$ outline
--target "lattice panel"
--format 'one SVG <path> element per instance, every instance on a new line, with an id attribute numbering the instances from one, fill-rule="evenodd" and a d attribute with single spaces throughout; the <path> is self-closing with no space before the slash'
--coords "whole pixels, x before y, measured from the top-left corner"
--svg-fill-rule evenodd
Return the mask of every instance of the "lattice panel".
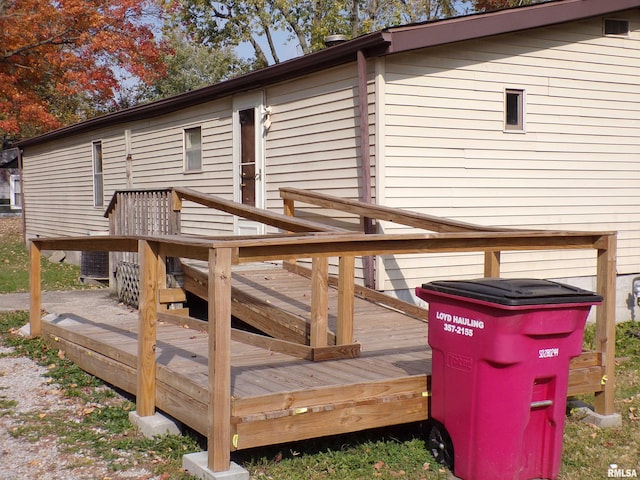
<path id="1" fill-rule="evenodd" d="M 120 301 L 132 307 L 138 308 L 139 302 L 139 265 L 134 263 L 124 262 L 119 262 L 116 268 L 116 284 L 117 294 Z"/>

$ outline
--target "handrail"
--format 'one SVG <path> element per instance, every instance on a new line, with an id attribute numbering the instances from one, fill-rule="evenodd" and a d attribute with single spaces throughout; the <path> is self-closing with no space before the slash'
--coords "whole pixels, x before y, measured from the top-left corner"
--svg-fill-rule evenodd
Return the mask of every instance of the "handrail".
<path id="1" fill-rule="evenodd" d="M 364 217 L 387 221 L 441 233 L 450 232 L 496 232 L 517 231 L 513 229 L 482 226 L 465 222 L 456 221 L 443 218 L 400 209 L 365 203 L 360 201 L 350 200 L 322 193 L 289 187 L 281 187 L 280 196 L 285 200 L 293 200 L 354 214 Z"/>
<path id="2" fill-rule="evenodd" d="M 240 204 L 214 195 L 204 194 L 192 189 L 180 187 L 173 189 L 174 193 L 182 200 L 187 200 L 205 206 L 229 213 L 240 217 L 255 221 L 291 232 L 345 232 L 348 230 L 337 227 L 334 227 L 312 221 L 291 217 L 268 210 L 258 208 Z"/>

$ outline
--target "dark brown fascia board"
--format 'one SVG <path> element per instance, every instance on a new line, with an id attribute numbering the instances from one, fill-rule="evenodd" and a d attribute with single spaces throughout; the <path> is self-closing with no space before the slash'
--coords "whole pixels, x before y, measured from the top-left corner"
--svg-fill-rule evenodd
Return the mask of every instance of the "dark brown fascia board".
<path id="1" fill-rule="evenodd" d="M 632 9 L 640 7 L 640 0 L 557 0 L 549 2 L 481 14 L 477 14 L 443 20 L 388 29 L 392 36 L 388 54 L 448 44 L 463 41 L 560 24 Z"/>
<path id="2" fill-rule="evenodd" d="M 387 50 L 390 42 L 390 35 L 386 32 L 380 31 L 307 55 L 299 57 L 199 89 L 173 96 L 168 98 L 107 114 L 49 132 L 45 134 L 18 142 L 16 146 L 22 148 L 47 142 L 67 136 L 88 132 L 96 129 L 155 117 L 193 106 L 205 102 L 270 85 L 356 60 L 357 51 L 362 50 L 372 55 L 376 55 Z"/>

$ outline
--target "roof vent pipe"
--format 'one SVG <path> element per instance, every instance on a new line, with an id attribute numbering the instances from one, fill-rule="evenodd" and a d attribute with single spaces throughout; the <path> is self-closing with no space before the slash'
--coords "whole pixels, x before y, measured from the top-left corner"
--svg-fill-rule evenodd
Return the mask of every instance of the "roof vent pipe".
<path id="1" fill-rule="evenodd" d="M 348 40 L 346 35 L 338 34 L 333 34 L 335 35 L 330 35 L 325 37 L 324 39 L 324 43 L 326 47 L 331 47 L 345 42 Z"/>

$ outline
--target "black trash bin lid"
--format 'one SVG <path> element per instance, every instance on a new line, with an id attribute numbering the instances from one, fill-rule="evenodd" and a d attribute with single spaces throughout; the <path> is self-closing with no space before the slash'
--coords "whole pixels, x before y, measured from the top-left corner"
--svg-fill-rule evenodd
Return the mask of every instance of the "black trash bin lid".
<path id="1" fill-rule="evenodd" d="M 540 279 L 520 279 L 480 278 L 482 279 L 455 281 L 435 281 L 423 284 L 421 288 L 441 293 L 460 296 L 508 306 L 578 303 L 589 303 L 594 304 L 602 302 L 602 297 L 590 291 L 553 281 Z"/>

